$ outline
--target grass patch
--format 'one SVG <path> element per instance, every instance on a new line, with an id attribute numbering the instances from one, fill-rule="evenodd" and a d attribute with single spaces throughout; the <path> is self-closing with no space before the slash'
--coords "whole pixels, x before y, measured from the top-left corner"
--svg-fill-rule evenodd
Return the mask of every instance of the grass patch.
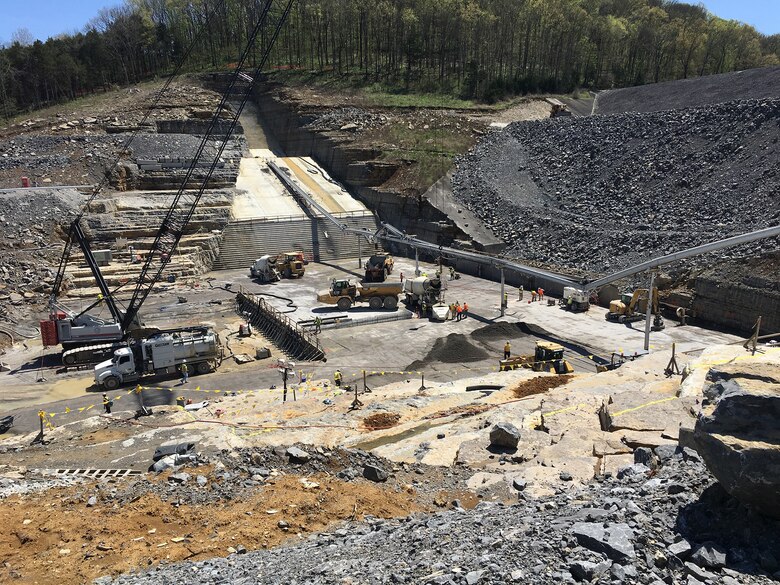
<path id="1" fill-rule="evenodd" d="M 455 157 L 467 151 L 475 142 L 475 138 L 469 130 L 457 127 L 455 122 L 438 119 L 429 125 L 419 120 L 413 123 L 410 130 L 408 121 L 387 124 L 376 130 L 366 137 L 372 144 L 381 145 L 382 153 L 379 159 L 388 160 L 400 160 L 406 163 L 399 170 L 395 179 L 422 191 L 428 188 L 451 169 Z"/>

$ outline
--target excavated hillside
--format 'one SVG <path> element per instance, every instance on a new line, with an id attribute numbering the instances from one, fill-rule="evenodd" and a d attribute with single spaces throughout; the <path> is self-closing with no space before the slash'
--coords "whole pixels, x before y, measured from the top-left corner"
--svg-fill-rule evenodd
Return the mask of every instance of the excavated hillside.
<path id="1" fill-rule="evenodd" d="M 455 195 L 507 244 L 509 254 L 533 262 L 570 269 L 583 269 L 595 273 L 608 273 L 659 254 L 666 253 L 780 223 L 780 175 L 775 164 L 780 156 L 780 98 L 731 102 L 695 108 L 649 113 L 630 113 L 584 118 L 553 119 L 513 124 L 503 131 L 491 133 L 459 161 L 452 181 Z M 777 239 L 723 251 L 717 259 L 732 259 L 777 250 Z M 708 266 L 714 259 L 704 257 L 687 264 Z"/>

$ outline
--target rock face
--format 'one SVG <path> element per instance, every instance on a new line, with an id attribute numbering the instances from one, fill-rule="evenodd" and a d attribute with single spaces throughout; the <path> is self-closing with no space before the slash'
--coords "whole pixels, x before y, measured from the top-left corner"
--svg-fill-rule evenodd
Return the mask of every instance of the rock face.
<path id="1" fill-rule="evenodd" d="M 715 405 L 706 407 L 694 428 L 694 441 L 706 464 L 728 493 L 761 513 L 780 519 L 780 385 L 772 375 L 756 377 L 750 365 L 731 365 L 711 372 L 709 377 L 717 381 L 705 388 L 706 401 Z"/>

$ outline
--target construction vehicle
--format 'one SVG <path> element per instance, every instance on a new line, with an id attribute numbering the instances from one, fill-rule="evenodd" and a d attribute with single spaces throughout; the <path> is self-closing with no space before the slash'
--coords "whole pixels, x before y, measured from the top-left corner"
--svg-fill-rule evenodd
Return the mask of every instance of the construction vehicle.
<path id="1" fill-rule="evenodd" d="M 250 276 L 257 279 L 262 283 L 271 283 L 281 280 L 281 275 L 277 267 L 277 257 L 268 255 L 265 255 L 257 259 L 256 259 L 250 268 Z"/>
<path id="2" fill-rule="evenodd" d="M 318 292 L 317 301 L 327 304 L 336 305 L 341 311 L 347 311 L 353 304 L 368 302 L 370 308 L 376 310 L 384 308 L 389 310 L 396 309 L 398 304 L 398 296 L 402 290 L 401 282 L 391 283 L 353 284 L 348 280 L 344 279 L 339 280 L 334 279 L 329 290 Z"/>
<path id="3" fill-rule="evenodd" d="M 631 295 L 625 294 L 618 300 L 614 300 L 610 302 L 609 311 L 605 316 L 606 320 L 623 324 L 644 320 L 648 299 L 648 289 L 637 289 Z M 652 304 L 651 311 L 654 316 L 653 324 L 650 328 L 654 331 L 659 331 L 664 329 L 665 325 L 660 314 L 658 291 L 657 287 L 653 287 L 651 300 Z"/>
<path id="4" fill-rule="evenodd" d="M 551 111 L 550 116 L 551 118 L 558 117 L 567 117 L 572 116 L 572 112 L 569 109 L 567 105 L 556 98 L 545 98 L 545 101 L 551 105 Z"/>
<path id="5" fill-rule="evenodd" d="M 384 282 L 389 274 L 391 274 L 394 266 L 394 258 L 388 253 L 372 255 L 365 263 L 365 275 L 364 282 Z"/>
<path id="6" fill-rule="evenodd" d="M 305 262 L 303 252 L 288 252 L 279 254 L 276 260 L 276 268 L 280 274 L 287 278 L 298 278 L 303 276 L 305 272 Z"/>
<path id="7" fill-rule="evenodd" d="M 446 321 L 448 317 L 454 318 L 454 316 L 449 315 L 450 311 L 448 306 L 443 303 L 443 289 L 441 278 L 437 276 L 432 278 L 425 276 L 420 276 L 414 278 L 403 280 L 403 291 L 405 295 L 405 303 L 410 310 L 420 310 L 421 314 L 429 315 L 433 320 L 440 321 Z"/>
<path id="8" fill-rule="evenodd" d="M 440 302 L 442 294 L 442 283 L 440 277 L 434 277 L 418 276 L 420 277 L 410 278 L 403 281 L 403 291 L 405 294 L 405 302 L 408 307 L 412 308 L 417 306 L 424 302 L 426 306 L 430 307 Z"/>
<path id="9" fill-rule="evenodd" d="M 276 14 L 270 37 L 266 37 L 259 58 L 255 46 L 258 36 L 268 21 L 271 3 L 266 3 L 249 33 L 246 45 L 239 58 L 228 86 L 216 107 L 208 127 L 158 229 L 153 242 L 143 260 L 138 277 L 129 283 L 134 288 L 126 305 L 120 309 L 115 293 L 119 290 L 110 290 L 84 232 L 84 214 L 101 190 L 103 184 L 97 185 L 81 210 L 70 225 L 49 302 L 49 319 L 41 322 L 41 334 L 44 346 L 61 344 L 65 351 L 62 356 L 64 364 L 89 363 L 104 358 L 106 353 L 133 348 L 144 343 L 143 337 L 150 332 L 142 328 L 139 311 L 146 299 L 156 287 L 176 249 L 223 153 L 229 138 L 235 129 L 242 111 L 252 92 L 253 84 L 265 67 L 274 44 L 292 8 L 293 0 L 288 0 L 281 14 Z M 78 313 L 61 306 L 58 297 L 61 291 L 74 243 L 79 246 L 99 289 L 97 301 Z M 200 178 L 204 152 L 210 152 L 215 144 L 217 149 L 208 171 Z M 111 316 L 105 319 L 89 315 L 89 311 L 104 303 Z M 252 76 L 242 70 L 250 60 L 255 64 Z M 228 102 L 235 100 L 240 95 L 240 105 L 232 109 Z M 223 118 L 224 112 L 233 112 L 232 118 Z M 246 79 L 250 79 L 242 94 L 239 87 L 245 84 Z M 142 363 L 137 370 L 145 371 Z"/>
<path id="10" fill-rule="evenodd" d="M 537 341 L 534 355 L 522 355 L 505 359 L 499 360 L 500 371 L 506 371 L 521 368 L 528 368 L 538 372 L 547 372 L 561 374 L 568 374 L 574 371 L 573 367 L 564 359 L 564 347 L 557 343 L 545 341 Z"/>
<path id="11" fill-rule="evenodd" d="M 195 374 L 204 374 L 215 370 L 221 363 L 223 355 L 219 337 L 210 327 L 195 327 L 173 331 L 160 332 L 115 350 L 113 358 L 97 364 L 94 368 L 94 378 L 96 384 L 106 390 L 115 390 L 122 384 L 134 382 L 145 376 L 158 375 L 166 375 L 178 372 L 184 362 Z"/>
<path id="12" fill-rule="evenodd" d="M 563 292 L 563 296 L 559 301 L 559 303 L 563 308 L 572 312 L 588 312 L 590 305 L 588 292 L 572 287 L 564 287 Z"/>

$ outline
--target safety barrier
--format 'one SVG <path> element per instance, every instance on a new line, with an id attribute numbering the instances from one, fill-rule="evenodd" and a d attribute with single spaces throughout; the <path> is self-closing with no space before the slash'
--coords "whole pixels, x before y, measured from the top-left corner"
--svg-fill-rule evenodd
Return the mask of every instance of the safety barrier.
<path id="1" fill-rule="evenodd" d="M 310 334 L 288 317 L 262 299 L 239 292 L 236 298 L 237 308 L 239 313 L 247 316 L 249 322 L 260 330 L 266 338 L 280 350 L 291 358 L 302 361 L 314 361 L 325 360 L 325 355 L 316 337 Z"/>

